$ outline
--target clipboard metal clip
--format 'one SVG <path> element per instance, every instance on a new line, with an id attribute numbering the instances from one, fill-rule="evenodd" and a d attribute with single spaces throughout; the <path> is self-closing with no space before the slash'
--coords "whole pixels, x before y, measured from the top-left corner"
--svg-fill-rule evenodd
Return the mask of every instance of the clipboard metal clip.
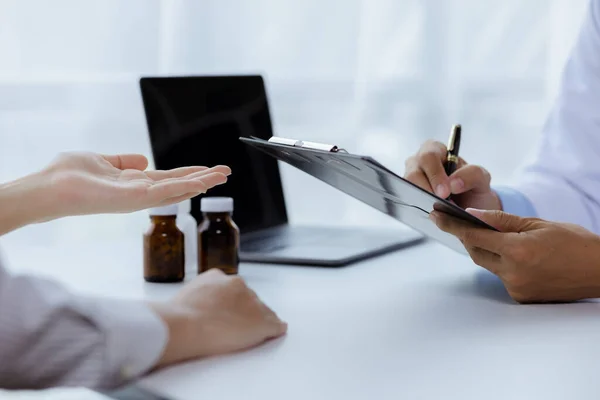
<path id="1" fill-rule="evenodd" d="M 347 153 L 347 151 L 338 147 L 339 146 L 334 145 L 318 143 L 314 142 L 304 141 L 273 136 L 267 141 L 269 142 L 288 146 L 305 148 L 309 149 L 325 151 L 330 152 L 340 152 Z"/>

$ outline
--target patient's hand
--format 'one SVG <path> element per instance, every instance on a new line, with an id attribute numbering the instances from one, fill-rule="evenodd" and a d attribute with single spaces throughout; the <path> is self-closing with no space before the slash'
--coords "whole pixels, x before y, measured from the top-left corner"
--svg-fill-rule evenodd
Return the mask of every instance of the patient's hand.
<path id="1" fill-rule="evenodd" d="M 40 173 L 47 180 L 49 193 L 55 201 L 49 217 L 53 218 L 74 215 L 105 213 L 117 213 L 130 212 L 153 207 L 177 203 L 200 194 L 217 185 L 225 183 L 231 171 L 226 165 L 209 168 L 197 166 L 181 168 L 165 171 L 145 171 L 148 161 L 143 155 L 125 155 L 105 156 L 93 153 L 63 153 Z"/>
<path id="2" fill-rule="evenodd" d="M 149 163 L 143 155 L 127 155 L 105 156 L 93 153 L 62 153 L 50 165 L 39 172 L 5 184 L 0 184 L 0 235 L 34 222 L 41 222 L 67 216 L 106 213 L 125 213 L 153 207 L 177 203 L 200 194 L 217 185 L 225 183 L 231 171 L 226 165 L 210 168 L 195 166 L 163 171 L 144 171 Z"/>
<path id="3" fill-rule="evenodd" d="M 227 276 L 219 270 L 212 269 L 201 274 L 182 288 L 178 294 L 168 303 L 150 304 L 151 308 L 159 315 L 169 330 L 168 342 L 158 363 L 159 367 L 195 358 L 233 352 L 249 348 L 285 334 L 288 326 L 268 307 L 264 304 L 239 276 Z"/>

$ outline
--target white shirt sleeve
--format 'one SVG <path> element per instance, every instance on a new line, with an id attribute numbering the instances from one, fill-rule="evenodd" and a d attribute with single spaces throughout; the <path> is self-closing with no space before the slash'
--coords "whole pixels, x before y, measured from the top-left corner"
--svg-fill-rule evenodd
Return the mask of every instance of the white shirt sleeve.
<path id="1" fill-rule="evenodd" d="M 493 187 L 494 190 L 498 196 L 501 202 L 503 211 L 522 217 L 538 217 L 532 204 L 521 192 L 509 187 Z"/>
<path id="2" fill-rule="evenodd" d="M 0 399 L 5 400 L 46 400 L 50 399 L 71 400 L 114 400 L 114 398 L 83 388 L 50 388 L 52 389 L 38 390 L 6 390 L 0 389 Z M 133 397 L 132 400 L 136 400 Z"/>
<path id="3" fill-rule="evenodd" d="M 584 21 L 577 40 L 563 73 L 559 95 L 542 133 L 542 137 L 532 162 L 523 169 L 514 188 L 520 192 L 530 201 L 538 217 L 549 220 L 575 223 L 600 234 L 600 0 L 591 0 L 587 16 Z"/>
<path id="4" fill-rule="evenodd" d="M 0 388 L 11 389 L 27 389 L 60 386 L 81 386 L 93 388 L 113 387 L 147 372 L 158 360 L 166 344 L 168 333 L 166 326 L 145 304 L 136 302 L 86 298 L 74 295 L 50 280 L 24 276 L 13 276 L 0 265 Z"/>

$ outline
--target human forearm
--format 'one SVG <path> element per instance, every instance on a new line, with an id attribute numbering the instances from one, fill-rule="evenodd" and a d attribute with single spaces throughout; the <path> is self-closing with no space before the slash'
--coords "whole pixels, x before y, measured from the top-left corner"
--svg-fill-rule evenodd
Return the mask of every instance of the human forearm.
<path id="1" fill-rule="evenodd" d="M 242 350 L 284 334 L 288 327 L 246 285 L 241 278 L 229 276 L 215 269 L 202 274 L 182 288 L 174 298 L 165 303 L 147 304 L 140 302 L 75 296 L 53 282 L 44 279 L 22 276 L 12 276 L 0 266 L 0 388 L 43 388 L 53 386 L 82 386 L 100 388 L 116 386 L 156 368 L 191 359 Z"/>
<path id="2" fill-rule="evenodd" d="M 48 280 L 23 276 L 12 276 L 0 268 L 0 388 L 41 388 L 55 386 L 113 387 L 148 371 L 157 361 L 167 340 L 167 331 L 161 320 L 145 304 L 138 302 L 103 299 L 96 299 L 74 296 L 58 285 Z"/>
<path id="3" fill-rule="evenodd" d="M 544 127 L 535 151 L 525 166 L 519 172 L 514 188 L 524 194 L 532 204 L 536 211 L 537 217 L 553 221 L 574 223 L 596 233 L 600 233 L 600 192 L 597 185 L 600 180 L 600 170 L 598 166 L 600 119 L 597 109 L 600 102 L 600 19 L 600 1 L 590 1 L 588 14 L 583 20 L 582 27 L 563 72 L 559 92 Z"/>
<path id="4" fill-rule="evenodd" d="M 32 223 L 41 222 L 52 218 L 52 204 L 55 200 L 49 190 L 50 184 L 43 173 L 36 173 L 14 181 L 4 184 L 0 184 L 0 236 Z"/>

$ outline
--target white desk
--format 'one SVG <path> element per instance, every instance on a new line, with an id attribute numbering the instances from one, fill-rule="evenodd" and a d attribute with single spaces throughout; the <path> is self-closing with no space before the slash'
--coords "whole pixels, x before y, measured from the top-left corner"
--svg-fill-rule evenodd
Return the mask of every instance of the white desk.
<path id="1" fill-rule="evenodd" d="M 241 265 L 241 274 L 258 294 L 289 323 L 289 335 L 244 353 L 187 363 L 158 372 L 142 380 L 141 385 L 176 399 L 461 399 L 596 399 L 600 397 L 600 305 L 594 302 L 567 305 L 521 306 L 512 302 L 497 279 L 461 256 L 432 242 L 342 269 L 255 265 Z M 8 260 L 22 271 L 29 270 L 52 276 L 83 292 L 134 298 L 168 298 L 179 286 L 144 283 L 141 276 L 141 251 L 140 240 L 128 244 L 98 244 L 80 247 L 72 254 L 67 247 L 22 251 L 19 244 L 5 250 Z"/>

